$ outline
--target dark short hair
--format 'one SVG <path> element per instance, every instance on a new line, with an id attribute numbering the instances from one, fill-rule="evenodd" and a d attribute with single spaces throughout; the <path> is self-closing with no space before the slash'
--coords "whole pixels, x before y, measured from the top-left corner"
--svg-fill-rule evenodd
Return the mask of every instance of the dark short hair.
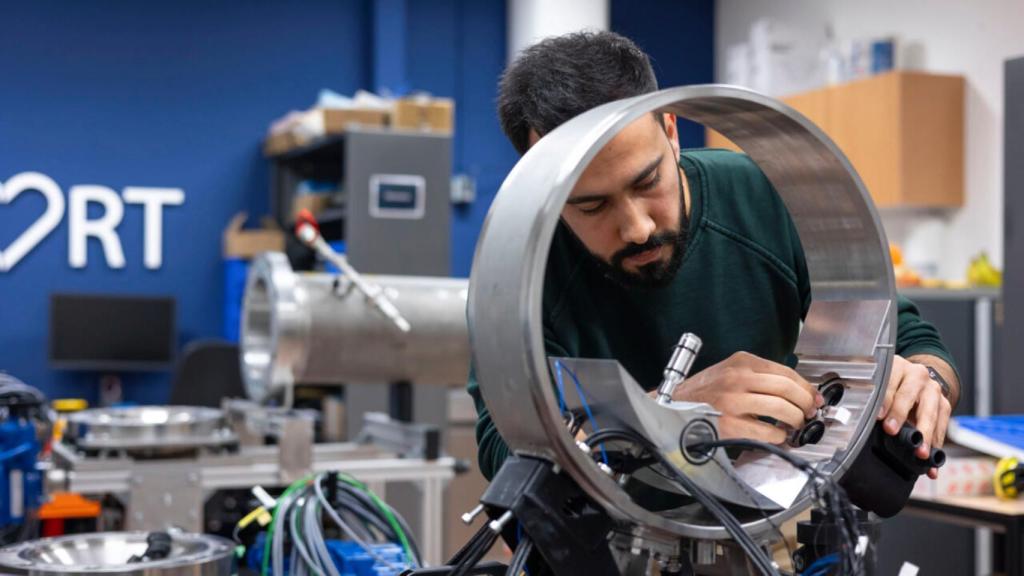
<path id="1" fill-rule="evenodd" d="M 529 133 L 532 129 L 542 136 L 568 120 L 594 107 L 616 100 L 656 91 L 657 81 L 648 56 L 628 38 L 612 32 L 579 32 L 545 39 L 525 49 L 504 72 L 499 83 L 498 112 L 503 131 L 521 155 L 529 148 Z"/>

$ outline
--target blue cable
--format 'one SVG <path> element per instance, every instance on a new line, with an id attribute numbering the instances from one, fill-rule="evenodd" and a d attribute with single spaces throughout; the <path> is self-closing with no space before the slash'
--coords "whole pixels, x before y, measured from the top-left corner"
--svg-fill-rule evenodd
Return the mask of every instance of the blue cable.
<path id="1" fill-rule="evenodd" d="M 559 360 L 555 360 L 556 378 L 558 396 L 560 412 L 564 415 L 567 411 L 567 405 L 566 407 L 564 385 L 562 375 L 562 366 Z"/>
<path id="2" fill-rule="evenodd" d="M 598 432 L 599 428 L 588 404 L 586 398 L 583 388 L 574 372 L 568 368 L 563 366 L 557 359 L 555 362 L 556 378 L 560 400 L 560 405 L 564 413 L 565 410 L 564 393 L 564 386 L 561 371 L 564 369 L 572 378 L 582 405 L 587 416 L 590 422 L 594 433 Z M 608 458 L 603 443 L 599 444 L 603 461 L 607 466 Z"/>
<path id="3" fill-rule="evenodd" d="M 826 575 L 829 568 L 839 563 L 839 559 L 838 554 L 832 553 L 818 559 L 809 566 L 802 572 L 802 576 L 822 576 Z"/>

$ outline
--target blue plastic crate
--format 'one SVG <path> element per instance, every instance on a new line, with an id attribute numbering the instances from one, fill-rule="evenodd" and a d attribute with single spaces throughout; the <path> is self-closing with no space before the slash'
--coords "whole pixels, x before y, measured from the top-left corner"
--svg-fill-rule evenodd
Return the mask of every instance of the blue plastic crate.
<path id="1" fill-rule="evenodd" d="M 1002 415 L 983 418 L 977 417 L 958 416 L 952 419 L 949 428 L 949 437 L 956 443 L 996 457 L 1013 456 L 1024 457 L 1024 415 Z"/>

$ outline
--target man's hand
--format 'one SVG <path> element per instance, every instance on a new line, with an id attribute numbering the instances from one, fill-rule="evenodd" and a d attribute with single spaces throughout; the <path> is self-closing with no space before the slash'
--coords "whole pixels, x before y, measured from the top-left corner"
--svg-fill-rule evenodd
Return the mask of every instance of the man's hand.
<path id="1" fill-rule="evenodd" d="M 719 435 L 723 438 L 745 438 L 779 444 L 786 441 L 787 433 L 784 429 L 757 419 L 758 416 L 768 416 L 795 429 L 802 427 L 807 419 L 813 416 L 817 408 L 824 404 L 824 400 L 815 388 L 789 367 L 766 360 L 745 352 L 737 352 L 727 359 L 688 378 L 674 393 L 673 400 L 708 403 L 721 413 L 718 423 Z"/>
<path id="2" fill-rule="evenodd" d="M 930 377 L 926 365 L 911 362 L 896 354 L 894 360 L 883 406 L 879 412 L 878 419 L 884 421 L 883 430 L 890 435 L 896 435 L 904 423 L 909 420 L 923 435 L 923 441 L 915 454 L 921 459 L 927 458 L 932 447 L 941 448 L 943 445 L 952 408 L 950 402 L 943 394 L 940 385 Z M 937 478 L 939 472 L 935 467 L 928 471 L 928 476 L 933 479 Z"/>

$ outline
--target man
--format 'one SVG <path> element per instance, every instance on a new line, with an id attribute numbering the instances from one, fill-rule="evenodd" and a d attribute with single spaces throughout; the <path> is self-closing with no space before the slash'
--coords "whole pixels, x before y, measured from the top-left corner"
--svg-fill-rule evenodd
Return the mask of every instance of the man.
<path id="1" fill-rule="evenodd" d="M 680 150 L 675 116 L 651 114 L 634 121 L 611 140 L 591 162 L 570 194 L 552 244 L 545 279 L 543 314 L 546 347 L 550 356 L 614 358 L 648 391 L 657 387 L 673 345 L 684 331 L 694 332 L 705 342 L 688 380 L 675 391 L 675 399 L 709 403 L 720 412 L 719 435 L 781 443 L 824 403 L 816 389 L 793 370 L 799 327 L 811 303 L 810 279 L 798 234 L 782 201 L 765 176 L 746 155 L 722 150 Z M 521 154 L 558 125 L 600 104 L 657 90 L 657 84 L 647 56 L 629 40 L 611 32 L 573 34 L 547 39 L 525 50 L 501 77 L 498 111 L 504 131 Z M 920 318 L 914 304 L 900 297 L 896 356 L 884 404 L 878 415 L 888 433 L 894 435 L 908 418 L 925 436 L 917 455 L 926 457 L 931 446 L 942 447 L 951 410 L 959 397 L 959 380 L 936 330 Z M 468 387 L 478 410 L 477 436 L 481 471 L 491 479 L 508 454 L 471 373 Z"/>

